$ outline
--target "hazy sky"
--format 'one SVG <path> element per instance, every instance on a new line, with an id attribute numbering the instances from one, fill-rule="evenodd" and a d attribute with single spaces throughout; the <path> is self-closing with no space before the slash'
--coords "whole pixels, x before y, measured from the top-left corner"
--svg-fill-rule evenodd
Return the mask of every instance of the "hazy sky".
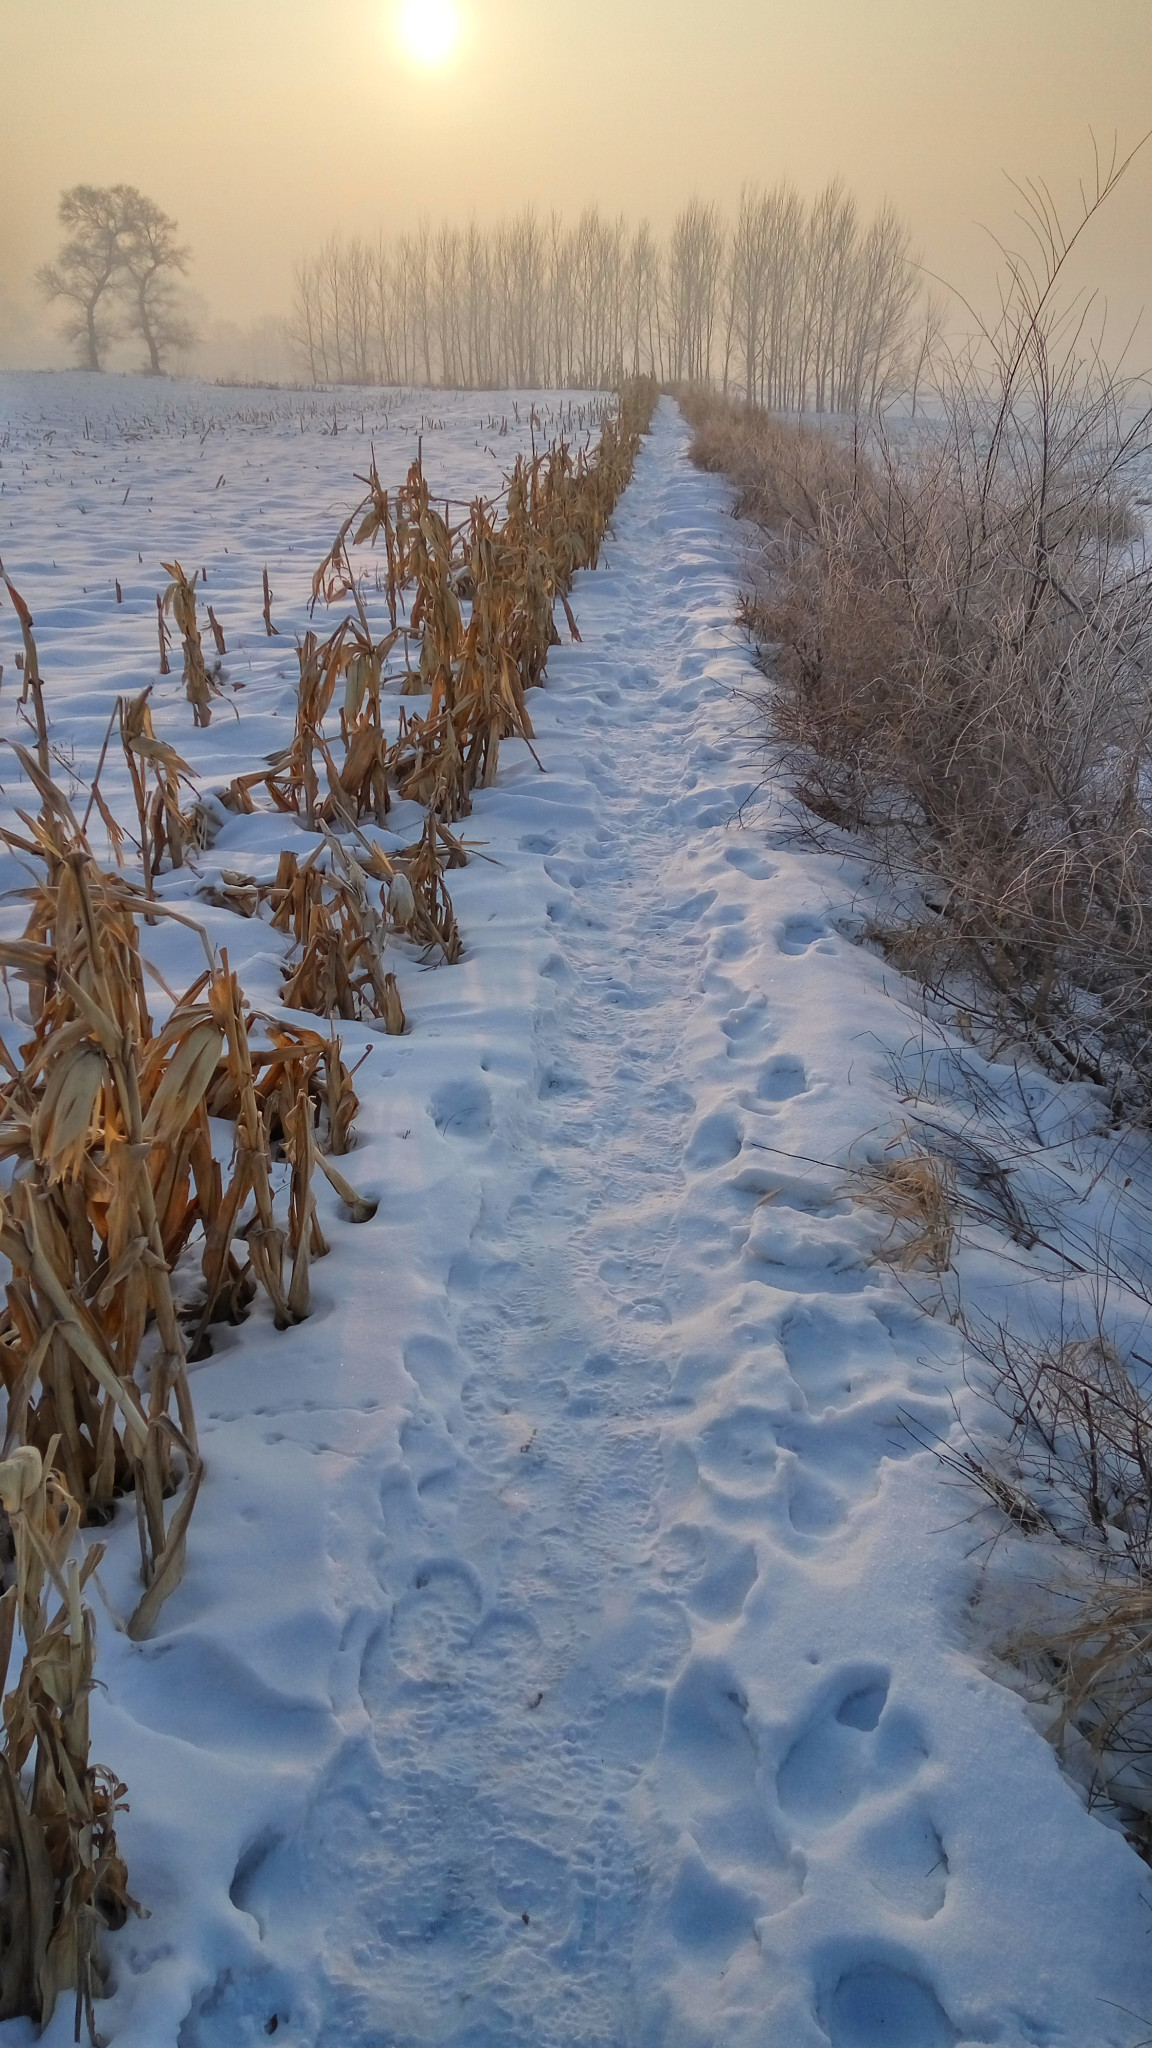
<path id="1" fill-rule="evenodd" d="M 30 298 L 30 271 L 53 251 L 57 194 L 75 181 L 136 183 L 174 214 L 196 255 L 192 281 L 214 314 L 243 321 L 286 307 L 292 261 L 334 227 L 362 231 L 414 225 L 422 213 L 487 216 L 528 203 L 573 212 L 589 200 L 664 224 L 692 191 L 733 203 L 743 180 L 769 182 L 787 172 L 807 194 L 841 171 L 867 207 L 888 195 L 902 208 L 929 263 L 969 293 L 987 290 L 993 255 L 976 222 L 1011 235 L 1013 199 L 1002 173 L 1045 176 L 1062 197 L 1091 166 L 1090 131 L 1131 144 L 1152 122 L 1152 0 L 604 0 L 460 0 L 466 38 L 452 63 L 421 75 L 397 48 L 393 0 L 0 0 L 0 280 L 12 298 Z M 1152 143 L 1094 242 L 1092 270 L 1110 297 L 1117 329 L 1149 301 L 1139 354 L 1152 362 Z"/>

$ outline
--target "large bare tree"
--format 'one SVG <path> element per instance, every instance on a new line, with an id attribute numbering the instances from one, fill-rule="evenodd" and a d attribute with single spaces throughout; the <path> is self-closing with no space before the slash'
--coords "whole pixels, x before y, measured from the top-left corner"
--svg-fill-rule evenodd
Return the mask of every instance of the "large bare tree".
<path id="1" fill-rule="evenodd" d="M 131 187 L 122 185 L 106 188 L 80 184 L 61 193 L 57 218 L 68 235 L 54 263 L 43 265 L 35 275 L 38 287 L 49 302 L 62 301 L 68 310 L 61 329 L 66 339 L 77 344 L 80 367 L 100 372 L 106 347 L 119 328 L 114 309 L 117 285 L 122 274 L 131 203 L 138 196 Z"/>
<path id="2" fill-rule="evenodd" d="M 145 344 L 150 372 L 161 373 L 167 352 L 189 345 L 194 334 L 179 304 L 174 275 L 186 270 L 190 252 L 177 242 L 177 224 L 152 200 L 133 186 L 118 184 L 108 188 L 80 184 L 62 193 L 57 218 L 69 234 L 55 261 L 37 271 L 37 284 L 48 301 L 62 301 L 68 309 L 62 329 L 67 339 L 77 343 L 80 366 L 99 372 L 108 342 L 124 334 L 138 335 Z"/>
<path id="3" fill-rule="evenodd" d="M 125 188 L 130 194 L 123 245 L 119 291 L 125 310 L 125 330 L 141 338 L 147 352 L 147 370 L 152 374 L 162 374 L 168 353 L 191 346 L 195 331 L 180 305 L 176 276 L 186 271 L 191 251 L 177 241 L 177 223 L 151 199 L 132 188 Z"/>

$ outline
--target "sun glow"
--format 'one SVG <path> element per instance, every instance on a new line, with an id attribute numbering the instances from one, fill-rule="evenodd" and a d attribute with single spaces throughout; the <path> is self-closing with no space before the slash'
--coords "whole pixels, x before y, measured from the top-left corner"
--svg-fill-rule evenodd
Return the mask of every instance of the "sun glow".
<path id="1" fill-rule="evenodd" d="M 451 58 L 460 40 L 461 26 L 459 12 L 453 0 L 402 0 L 397 16 L 400 39 L 409 57 L 423 68 L 439 68 Z"/>

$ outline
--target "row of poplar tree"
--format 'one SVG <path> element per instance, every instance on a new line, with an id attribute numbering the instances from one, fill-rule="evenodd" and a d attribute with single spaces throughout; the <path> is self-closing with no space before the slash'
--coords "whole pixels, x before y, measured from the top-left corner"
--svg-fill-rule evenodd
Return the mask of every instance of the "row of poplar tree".
<path id="1" fill-rule="evenodd" d="M 713 206 L 694 200 L 681 211 L 666 238 L 590 207 L 573 225 L 529 211 L 491 227 L 445 223 L 370 241 L 335 235 L 296 269 L 290 337 L 302 369 L 312 381 L 475 388 L 611 388 L 625 375 L 654 374 L 661 382 L 714 382 L 774 408 L 867 411 L 916 383 L 931 334 L 907 227 L 888 205 L 866 222 L 853 196 L 836 180 L 808 204 L 786 182 L 769 191 L 745 190 L 733 222 Z"/>

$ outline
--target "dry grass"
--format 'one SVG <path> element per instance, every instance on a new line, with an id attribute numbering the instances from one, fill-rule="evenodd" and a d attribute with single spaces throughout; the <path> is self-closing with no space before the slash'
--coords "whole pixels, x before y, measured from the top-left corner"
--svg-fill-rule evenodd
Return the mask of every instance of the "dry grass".
<path id="1" fill-rule="evenodd" d="M 924 1150 L 902 1151 L 861 1175 L 865 1198 L 890 1220 L 890 1234 L 881 1257 L 905 1273 L 923 1265 L 940 1275 L 951 1267 L 958 1226 L 958 1208 L 955 1174 L 948 1161 Z"/>
<path id="2" fill-rule="evenodd" d="M 853 503 L 857 482 L 852 440 L 823 424 L 783 421 L 767 411 L 701 388 L 680 391 L 679 402 L 693 429 L 691 457 L 698 468 L 724 476 L 737 487 L 736 514 L 771 530 L 814 531 L 827 508 L 846 509 Z"/>
<path id="3" fill-rule="evenodd" d="M 1094 1795 L 1105 1795 L 1120 1808 L 1129 1836 L 1152 1859 L 1152 1408 L 1102 1331 L 1075 1331 L 1029 1341 L 1001 1324 L 964 1317 L 963 1328 L 969 1348 L 983 1363 L 979 1394 L 997 1413 L 972 1449 L 944 1453 L 945 1461 L 967 1483 L 976 1485 L 1024 1537 L 1042 1536 L 1059 1546 L 1060 1571 L 1044 1573 L 1043 1619 L 1001 1630 L 1000 1655 L 1021 1672 L 1031 1694 L 1052 1708 L 1047 1733 L 1068 1766 Z"/>
<path id="4" fill-rule="evenodd" d="M 1059 1071 L 1112 1082 L 1146 1109 L 1152 1082 L 1152 807 L 1152 571 L 1130 496 L 1152 440 L 1152 416 L 1086 345 L 1075 308 L 1059 310 L 1063 272 L 1078 234 L 1039 219 L 1033 267 L 1011 267 L 1000 322 L 980 336 L 981 357 L 952 363 L 940 389 L 936 421 L 901 441 L 878 426 L 818 433 L 708 400 L 695 409 L 697 458 L 735 477 L 744 509 L 769 529 L 761 581 L 745 612 L 775 681 L 770 708 L 773 734 L 803 800 L 820 818 L 869 835 L 904 895 L 914 885 L 924 906 L 918 919 L 885 938 L 904 966 L 936 989 L 963 975 L 977 989 L 976 1006 L 1006 1021 Z M 1112 189 L 1105 178 L 1081 228 Z"/>

